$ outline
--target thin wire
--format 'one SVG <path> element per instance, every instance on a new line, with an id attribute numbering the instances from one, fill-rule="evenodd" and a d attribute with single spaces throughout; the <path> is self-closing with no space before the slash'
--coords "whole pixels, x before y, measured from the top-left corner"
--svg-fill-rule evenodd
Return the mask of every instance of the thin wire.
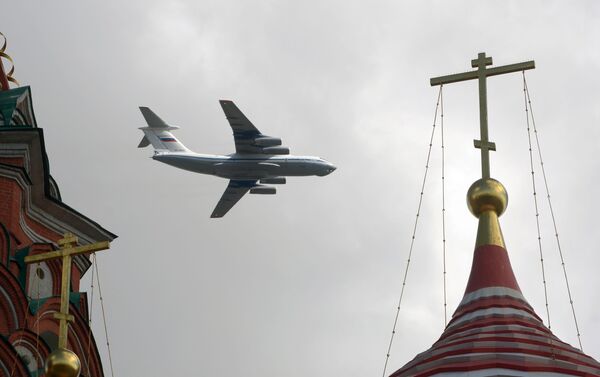
<path id="1" fill-rule="evenodd" d="M 114 377 L 114 371 L 113 367 L 112 356 L 110 346 L 108 331 L 107 327 L 105 310 L 102 292 L 101 289 L 100 279 L 97 259 L 94 264 L 95 266 L 97 280 L 98 286 L 99 299 L 100 301 L 103 319 L 106 342 L 108 352 L 111 376 Z"/>
<path id="2" fill-rule="evenodd" d="M 535 210 L 537 233 L 538 247 L 539 251 L 545 301 L 545 308 L 547 316 L 548 329 L 551 330 L 550 312 L 548 300 L 547 287 L 546 279 L 542 244 L 540 227 L 539 214 L 534 166 L 533 161 L 533 155 L 531 139 L 531 132 L 529 110 L 529 105 L 527 99 L 527 94 L 525 82 L 525 73 L 522 71 L 524 82 L 523 93 L 524 97 L 526 120 L 529 154 L 530 166 L 532 182 L 533 196 Z M 555 359 L 554 342 L 551 336 L 549 338 L 551 354 L 553 359 Z"/>
<path id="3" fill-rule="evenodd" d="M 91 276 L 91 284 L 90 305 L 88 317 L 88 335 L 87 354 L 87 358 L 86 360 L 88 376 L 91 376 L 90 368 L 91 348 L 91 337 L 92 317 L 93 313 L 94 293 L 94 280 L 95 274 L 94 276 L 95 269 L 94 265 L 96 264 L 96 253 L 92 253 L 91 257 L 92 261 Z"/>
<path id="4" fill-rule="evenodd" d="M 550 313 L 548 300 L 547 285 L 545 273 L 544 261 L 541 237 L 539 214 L 534 167 L 533 160 L 533 155 L 531 137 L 531 132 L 529 110 L 525 80 L 525 75 L 523 70 L 523 76 L 524 84 L 523 91 L 525 107 L 528 143 L 529 147 L 529 156 L 533 193 L 533 197 L 535 210 L 537 233 L 538 246 L 540 257 L 541 268 L 545 301 L 545 306 L 547 317 L 548 329 L 551 329 Z"/>
<path id="5" fill-rule="evenodd" d="M 403 279 L 401 291 L 397 306 L 391 335 L 386 355 L 382 376 L 385 377 L 386 371 L 395 334 L 400 310 L 405 288 L 409 268 L 414 244 L 415 240 L 418 223 L 423 197 L 425 185 L 429 168 L 429 164 L 435 131 L 437 117 L 442 90 L 442 86 L 440 86 L 440 90 L 438 96 L 434 116 L 433 125 L 431 133 L 424 174 L 420 194 L 417 211 L 412 234 L 409 250 L 408 257 Z"/>
<path id="6" fill-rule="evenodd" d="M 542 171 L 547 199 L 552 219 L 557 246 L 560 258 L 566 285 L 574 322 L 576 328 L 578 341 L 581 351 L 583 351 L 580 332 L 578 324 L 570 287 L 567 273 L 561 246 L 554 212 L 551 201 L 551 197 L 548 186 L 547 178 L 544 166 L 535 120 L 527 84 L 525 79 L 525 75 L 523 75 L 524 79 L 524 84 L 527 100 L 529 106 L 536 143 Z"/>
<path id="7" fill-rule="evenodd" d="M 444 112 L 443 99 L 442 86 L 440 86 L 440 119 L 441 141 L 441 173 L 442 195 L 442 238 L 443 260 L 443 283 L 444 315 L 444 327 L 447 327 L 447 287 L 446 278 L 447 274 L 446 267 L 446 243 L 445 206 L 445 154 L 444 131 Z"/>

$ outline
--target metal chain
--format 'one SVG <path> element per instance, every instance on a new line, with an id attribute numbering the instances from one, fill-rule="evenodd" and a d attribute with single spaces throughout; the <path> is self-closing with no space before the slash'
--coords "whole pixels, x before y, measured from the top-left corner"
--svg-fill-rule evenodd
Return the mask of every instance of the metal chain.
<path id="1" fill-rule="evenodd" d="M 425 168 L 416 215 L 409 249 L 407 261 L 403 279 L 401 291 L 397 306 L 391 334 L 383 370 L 382 377 L 385 377 L 386 371 L 395 334 L 405 287 L 409 268 L 414 244 L 415 240 L 418 223 L 423 197 L 425 185 L 429 168 L 429 164 L 435 131 L 437 117 L 442 91 L 442 86 L 440 85 L 434 116 L 433 125 L 431 133 Z"/>
<path id="2" fill-rule="evenodd" d="M 552 219 L 555 237 L 563 271 L 568 295 L 575 327 L 576 328 L 578 341 L 581 351 L 583 351 L 580 332 L 575 311 L 567 273 L 561 246 L 554 212 L 552 204 L 544 165 L 536 125 L 529 92 L 525 77 L 523 74 L 525 92 L 530 111 L 530 114 L 532 122 L 541 169 L 542 171 L 547 199 Z"/>
<path id="3" fill-rule="evenodd" d="M 105 310 L 102 292 L 101 289 L 100 279 L 97 259 L 94 264 L 95 266 L 98 288 L 99 298 L 101 306 L 106 342 L 108 352 L 109 362 L 110 366 L 111 376 L 114 377 L 114 371 L 113 367 L 112 356 L 110 346 L 108 331 L 107 327 Z"/>
<path id="4" fill-rule="evenodd" d="M 547 286 L 542 245 L 541 236 L 539 214 L 534 167 L 533 160 L 533 155 L 531 137 L 531 133 L 529 109 L 527 98 L 527 92 L 525 82 L 525 72 L 522 71 L 524 84 L 523 91 L 525 107 L 526 122 L 529 151 L 529 158 L 532 183 L 534 206 L 535 210 L 537 233 L 538 246 L 540 257 L 541 269 L 545 301 L 545 308 L 547 316 L 548 329 L 551 329 L 550 313 L 548 299 Z"/>

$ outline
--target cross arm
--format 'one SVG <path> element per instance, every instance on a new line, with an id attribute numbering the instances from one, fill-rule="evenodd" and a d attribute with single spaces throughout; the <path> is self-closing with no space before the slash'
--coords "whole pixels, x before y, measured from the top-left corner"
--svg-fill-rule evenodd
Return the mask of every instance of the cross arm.
<path id="1" fill-rule="evenodd" d="M 49 252 L 25 257 L 25 263 L 33 263 L 48 260 L 60 258 L 69 255 L 74 256 L 76 255 L 89 253 L 102 250 L 109 249 L 110 245 L 109 241 L 103 241 L 92 244 L 79 246 L 63 249 L 62 249 Z"/>
<path id="2" fill-rule="evenodd" d="M 535 68 L 535 62 L 533 61 L 524 62 L 491 68 L 485 70 L 485 76 L 493 76 L 508 73 L 527 70 Z M 478 71 L 467 72 L 432 78 L 430 80 L 430 85 L 433 86 L 452 83 L 474 79 L 478 79 L 479 75 Z"/>
<path id="3" fill-rule="evenodd" d="M 70 322 L 74 322 L 74 316 L 70 314 L 66 314 L 58 312 L 57 314 L 55 311 L 54 316 L 55 319 L 64 320 Z"/>

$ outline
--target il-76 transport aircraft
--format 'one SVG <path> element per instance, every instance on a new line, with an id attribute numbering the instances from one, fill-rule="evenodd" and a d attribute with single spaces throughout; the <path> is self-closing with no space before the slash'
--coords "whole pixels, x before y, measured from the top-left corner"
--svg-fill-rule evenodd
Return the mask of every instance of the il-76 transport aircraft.
<path id="1" fill-rule="evenodd" d="M 252 194 L 276 194 L 276 188 L 270 185 L 286 183 L 286 176 L 325 176 L 337 169 L 334 165 L 318 157 L 290 155 L 288 147 L 283 147 L 281 139 L 262 134 L 231 101 L 221 99 L 220 103 L 233 131 L 236 152 L 229 155 L 213 155 L 199 154 L 190 150 L 177 140 L 170 131 L 179 128 L 166 123 L 147 107 L 139 107 L 148 125 L 140 128 L 145 134 L 138 147 L 142 148 L 152 144 L 154 151 L 153 159 L 185 170 L 222 177 L 231 180 L 211 216 L 213 218 L 224 216 L 248 191 Z"/>

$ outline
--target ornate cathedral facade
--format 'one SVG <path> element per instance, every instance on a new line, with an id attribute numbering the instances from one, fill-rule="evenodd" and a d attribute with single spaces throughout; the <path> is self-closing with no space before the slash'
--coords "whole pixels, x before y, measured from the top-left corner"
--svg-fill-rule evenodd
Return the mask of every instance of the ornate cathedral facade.
<path id="1" fill-rule="evenodd" d="M 44 363 L 50 353 L 57 348 L 59 327 L 54 315 L 60 311 L 60 301 L 62 266 L 60 259 L 27 264 L 24 258 L 57 249 L 60 240 L 66 232 L 76 236 L 82 244 L 113 240 L 116 236 L 62 201 L 58 185 L 51 176 L 49 161 L 45 148 L 43 130 L 36 125 L 30 87 L 18 87 L 10 90 L 4 72 L 0 72 L 4 77 L 0 98 L 0 376 L 23 377 L 44 377 Z M 100 358 L 93 335 L 88 324 L 88 295 L 79 291 L 80 279 L 91 266 L 89 256 L 79 254 L 72 259 L 69 304 L 70 313 L 73 317 L 68 330 L 68 348 L 77 354 L 81 363 L 81 376 L 99 377 L 104 375 Z"/>

